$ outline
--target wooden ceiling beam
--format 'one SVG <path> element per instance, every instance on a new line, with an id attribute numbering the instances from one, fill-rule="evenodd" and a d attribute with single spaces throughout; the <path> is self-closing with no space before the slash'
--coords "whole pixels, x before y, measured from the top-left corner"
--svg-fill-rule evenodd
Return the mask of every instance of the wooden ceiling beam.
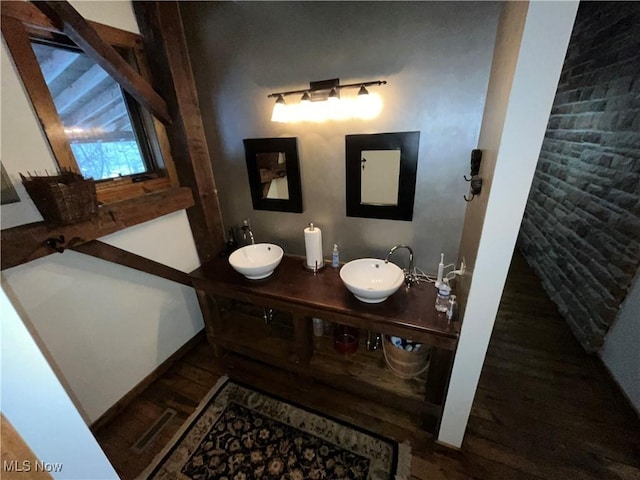
<path id="1" fill-rule="evenodd" d="M 94 88 L 110 76 L 98 65 L 94 65 L 82 74 L 77 79 L 67 86 L 64 90 L 54 97 L 54 102 L 61 117 L 82 99 L 86 95 L 90 93 Z"/>
<path id="2" fill-rule="evenodd" d="M 92 97 L 89 101 L 63 116 L 63 120 L 64 124 L 71 127 L 76 126 L 82 126 L 84 122 L 96 117 L 104 111 L 111 107 L 115 102 L 122 101 L 123 98 L 119 87 L 116 83 L 104 90 L 96 96 Z"/>
<path id="3" fill-rule="evenodd" d="M 133 128 L 129 119 L 125 117 L 120 119 L 115 123 L 112 126 L 112 130 L 115 132 L 125 133 L 129 133 L 130 132 L 133 136 Z"/>
<path id="4" fill-rule="evenodd" d="M 111 110 L 111 117 L 107 119 L 103 122 L 104 129 L 110 131 L 116 130 L 114 124 L 119 121 L 126 117 L 128 117 L 128 113 L 124 104 L 119 110 L 115 108 Z"/>
<path id="5" fill-rule="evenodd" d="M 62 49 L 51 49 L 51 56 L 44 62 L 40 62 L 43 75 L 47 83 L 50 84 L 54 81 L 72 64 L 78 59 L 79 53 L 74 52 Z"/>
<path id="6" fill-rule="evenodd" d="M 126 141 L 135 141 L 136 139 L 132 131 L 122 130 L 118 131 L 100 132 L 99 136 L 93 135 L 91 130 L 87 130 L 89 131 L 77 134 L 73 134 L 73 144 L 77 145 L 85 143 L 104 143 Z"/>
<path id="7" fill-rule="evenodd" d="M 93 26 L 86 21 L 67 1 L 36 1 L 32 3 L 41 11 L 77 45 L 90 57 L 103 68 L 130 94 L 142 105 L 149 109 L 154 115 L 166 124 L 172 123 L 166 103 L 162 97 L 158 95 L 148 82 L 130 66 L 116 50 L 103 39 Z"/>
<path id="8" fill-rule="evenodd" d="M 105 131 L 109 131 L 113 129 L 107 128 L 110 124 L 124 116 L 129 116 L 124 102 L 118 102 L 98 116 L 90 121 L 78 126 L 87 129 L 100 129 Z"/>

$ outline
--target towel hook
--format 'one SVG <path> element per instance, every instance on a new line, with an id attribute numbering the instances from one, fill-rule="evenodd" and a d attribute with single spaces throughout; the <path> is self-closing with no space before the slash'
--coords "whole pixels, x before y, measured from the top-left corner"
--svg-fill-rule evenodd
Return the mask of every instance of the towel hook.
<path id="1" fill-rule="evenodd" d="M 467 182 L 470 182 L 474 176 L 478 175 L 482 158 L 482 150 L 478 149 L 474 149 L 471 153 L 470 168 L 470 175 L 469 179 L 465 174 L 463 177 Z"/>
<path id="2" fill-rule="evenodd" d="M 46 239 L 43 243 L 49 248 L 58 252 L 59 253 L 63 253 L 65 248 L 61 245 L 65 243 L 65 239 L 64 235 L 59 235 L 59 237 L 58 238 L 52 237 Z"/>
<path id="3" fill-rule="evenodd" d="M 470 179 L 471 184 L 470 187 L 471 197 L 469 198 L 468 199 L 466 195 L 464 195 L 464 199 L 467 203 L 468 202 L 472 201 L 475 196 L 481 193 L 483 180 L 479 176 L 475 175 Z"/>

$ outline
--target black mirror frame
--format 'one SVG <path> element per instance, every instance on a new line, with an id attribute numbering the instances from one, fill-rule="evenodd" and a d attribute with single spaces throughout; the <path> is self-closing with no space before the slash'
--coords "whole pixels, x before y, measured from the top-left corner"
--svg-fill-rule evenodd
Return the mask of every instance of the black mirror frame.
<path id="1" fill-rule="evenodd" d="M 296 137 L 282 138 L 243 139 L 247 169 L 251 192 L 253 208 L 257 210 L 263 210 L 303 213 L 301 181 Z M 262 198 L 262 190 L 257 162 L 257 153 L 284 152 L 286 160 L 286 167 L 289 195 L 289 199 L 274 199 Z"/>
<path id="2" fill-rule="evenodd" d="M 345 139 L 346 155 L 346 215 L 352 217 L 360 217 L 412 221 L 418 160 L 420 131 L 410 132 L 347 135 Z M 361 160 L 361 151 L 366 150 L 394 150 L 398 148 L 401 152 L 399 182 L 398 205 L 373 205 L 361 204 L 361 183 L 362 179 Z"/>

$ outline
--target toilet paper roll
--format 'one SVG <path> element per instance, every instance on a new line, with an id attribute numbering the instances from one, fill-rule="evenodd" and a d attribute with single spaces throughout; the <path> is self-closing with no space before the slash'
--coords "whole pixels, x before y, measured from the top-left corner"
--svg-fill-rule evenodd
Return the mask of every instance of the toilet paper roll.
<path id="1" fill-rule="evenodd" d="M 321 230 L 317 227 L 308 227 L 304 229 L 304 233 L 306 257 L 306 263 L 308 267 L 313 268 L 317 265 L 319 267 L 323 265 L 322 235 Z"/>

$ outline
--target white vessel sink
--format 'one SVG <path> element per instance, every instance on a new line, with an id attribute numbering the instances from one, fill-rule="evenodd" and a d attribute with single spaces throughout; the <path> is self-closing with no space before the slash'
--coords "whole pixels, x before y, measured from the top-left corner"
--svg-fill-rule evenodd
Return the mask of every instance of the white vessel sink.
<path id="1" fill-rule="evenodd" d="M 229 263 L 235 270 L 250 279 L 262 279 L 270 276 L 281 261 L 284 253 L 282 248 L 278 245 L 266 243 L 259 243 L 245 246 L 233 252 L 229 257 Z"/>
<path id="2" fill-rule="evenodd" d="M 371 258 L 364 258 L 351 261 L 344 265 L 340 271 L 340 276 L 347 289 L 352 292 L 357 299 L 367 303 L 380 303 L 397 291 L 404 281 L 404 271 L 391 262 L 387 263 L 383 260 Z"/>

